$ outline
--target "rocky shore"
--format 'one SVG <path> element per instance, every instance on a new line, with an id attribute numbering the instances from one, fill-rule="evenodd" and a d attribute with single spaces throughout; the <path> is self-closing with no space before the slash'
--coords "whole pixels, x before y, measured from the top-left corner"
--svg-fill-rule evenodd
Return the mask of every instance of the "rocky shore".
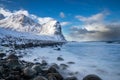
<path id="1" fill-rule="evenodd" d="M 0 53 L 0 80 L 80 80 L 76 78 L 78 77 L 72 76 L 70 76 L 65 78 L 61 75 L 59 71 L 60 71 L 60 66 L 59 66 L 55 63 L 50 65 L 49 66 L 47 62 L 43 60 L 41 63 L 35 63 L 29 62 L 22 60 L 19 59 L 19 57 L 12 53 L 8 55 L 7 55 L 4 53 Z M 87 76 L 82 79 L 84 80 L 103 80 L 101 79 L 96 75 L 90 74 L 92 75 L 87 75 Z M 64 60 L 59 57 L 58 58 L 58 59 L 59 60 Z"/>

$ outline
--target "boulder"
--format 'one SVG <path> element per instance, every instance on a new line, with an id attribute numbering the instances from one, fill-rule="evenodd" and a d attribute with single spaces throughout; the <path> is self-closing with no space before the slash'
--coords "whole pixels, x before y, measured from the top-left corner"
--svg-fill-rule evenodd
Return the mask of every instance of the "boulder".
<path id="1" fill-rule="evenodd" d="M 25 67 L 27 68 L 24 68 L 23 73 L 24 75 L 30 77 L 34 77 L 36 73 L 37 72 L 29 67 Z"/>
<path id="2" fill-rule="evenodd" d="M 59 61 L 63 61 L 65 60 L 61 57 L 57 57 L 57 60 Z"/>
<path id="3" fill-rule="evenodd" d="M 7 59 L 14 59 L 18 60 L 18 56 L 15 55 L 15 54 L 11 54 L 7 56 Z"/>
<path id="4" fill-rule="evenodd" d="M 75 64 L 75 62 L 69 61 L 71 62 L 66 62 L 69 64 Z"/>
<path id="5" fill-rule="evenodd" d="M 6 54 L 4 53 L 0 53 L 0 58 L 2 58 L 6 56 Z"/>
<path id="6" fill-rule="evenodd" d="M 55 76 L 49 75 L 48 78 L 48 80 L 57 80 Z"/>
<path id="7" fill-rule="evenodd" d="M 57 69 L 55 67 L 51 66 L 48 70 L 48 73 L 58 73 Z"/>
<path id="8" fill-rule="evenodd" d="M 42 70 L 40 65 L 36 64 L 37 65 L 33 65 L 31 69 L 32 69 L 38 73 L 40 73 Z"/>
<path id="9" fill-rule="evenodd" d="M 38 76 L 33 79 L 34 80 L 48 80 L 48 79 L 42 76 Z"/>
<path id="10" fill-rule="evenodd" d="M 7 64 L 10 68 L 19 67 L 21 66 L 19 60 L 13 59 L 8 59 L 7 62 Z"/>
<path id="11" fill-rule="evenodd" d="M 44 66 L 48 65 L 48 63 L 44 60 L 42 60 L 41 65 Z"/>
<path id="12" fill-rule="evenodd" d="M 75 77 L 73 76 L 72 77 L 68 77 L 64 80 L 79 80 Z"/>
<path id="13" fill-rule="evenodd" d="M 55 63 L 51 64 L 51 67 L 54 67 L 55 69 L 59 69 L 59 66 Z"/>
<path id="14" fill-rule="evenodd" d="M 85 80 L 102 80 L 99 76 L 92 74 L 86 76 L 82 79 Z"/>
<path id="15" fill-rule="evenodd" d="M 60 68 L 64 70 L 68 68 L 69 66 L 66 64 L 60 64 Z"/>
<path id="16" fill-rule="evenodd" d="M 56 80 L 63 80 L 63 76 L 62 78 L 61 74 L 57 73 L 49 73 L 48 76 L 49 79 L 53 79 L 52 78 Z"/>

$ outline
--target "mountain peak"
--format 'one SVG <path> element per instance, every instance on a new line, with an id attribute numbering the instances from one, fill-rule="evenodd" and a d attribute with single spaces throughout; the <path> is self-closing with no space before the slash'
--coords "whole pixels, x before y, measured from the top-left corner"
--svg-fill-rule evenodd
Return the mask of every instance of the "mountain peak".
<path id="1" fill-rule="evenodd" d="M 26 24 L 33 25 L 30 23 L 34 23 L 34 20 L 33 20 L 25 15 L 23 14 L 14 14 L 9 17 L 12 21 L 13 22 L 17 23 L 21 23 L 22 25 Z"/>

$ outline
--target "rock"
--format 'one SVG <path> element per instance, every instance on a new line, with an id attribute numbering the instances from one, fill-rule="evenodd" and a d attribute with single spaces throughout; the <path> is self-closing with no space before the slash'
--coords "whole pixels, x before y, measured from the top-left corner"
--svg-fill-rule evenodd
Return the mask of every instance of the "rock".
<path id="1" fill-rule="evenodd" d="M 4 79 L 6 80 L 17 80 L 14 75 L 9 75 L 9 76 Z"/>
<path id="2" fill-rule="evenodd" d="M 74 77 L 68 77 L 64 80 L 79 80 L 77 78 L 73 76 Z"/>
<path id="3" fill-rule="evenodd" d="M 4 53 L 0 53 L 0 58 L 2 58 L 6 56 L 6 54 Z"/>
<path id="4" fill-rule="evenodd" d="M 96 75 L 92 74 L 86 76 L 82 79 L 85 80 L 103 80 L 101 78 Z"/>
<path id="5" fill-rule="evenodd" d="M 59 66 L 55 63 L 54 63 L 50 66 L 55 68 L 58 69 L 59 69 Z"/>
<path id="6" fill-rule="evenodd" d="M 48 75 L 48 80 L 57 80 L 55 76 L 50 75 L 49 77 Z"/>
<path id="7" fill-rule="evenodd" d="M 48 79 L 42 76 L 38 76 L 33 79 L 34 80 L 48 80 Z"/>
<path id="8" fill-rule="evenodd" d="M 75 64 L 75 62 L 69 61 L 71 62 L 66 62 L 69 64 Z"/>
<path id="9" fill-rule="evenodd" d="M 18 61 L 18 56 L 15 55 L 15 54 L 12 54 L 8 55 L 7 59 L 17 59 Z"/>
<path id="10" fill-rule="evenodd" d="M 55 67 L 51 66 L 48 70 L 48 73 L 58 73 L 57 69 Z"/>
<path id="11" fill-rule="evenodd" d="M 48 65 L 48 63 L 44 60 L 42 60 L 41 65 L 44 66 Z"/>
<path id="12" fill-rule="evenodd" d="M 31 69 L 35 70 L 37 73 L 40 73 L 42 70 L 40 65 L 36 64 L 37 65 L 33 65 Z"/>
<path id="13" fill-rule="evenodd" d="M 56 48 L 58 49 L 53 49 L 59 51 L 62 49 L 60 48 Z"/>
<path id="14" fill-rule="evenodd" d="M 15 59 L 8 59 L 7 61 L 7 65 L 12 68 L 15 67 L 20 67 L 21 66 L 19 61 Z"/>
<path id="15" fill-rule="evenodd" d="M 63 80 L 63 77 L 58 73 L 50 73 L 49 72 L 48 77 L 52 80 L 52 78 L 56 80 Z"/>
<path id="16" fill-rule="evenodd" d="M 19 61 L 15 59 L 8 59 L 7 62 L 7 64 L 10 68 L 19 67 L 21 66 Z"/>
<path id="17" fill-rule="evenodd" d="M 24 75 L 30 77 L 34 77 L 34 76 L 36 73 L 36 71 L 28 67 L 26 67 L 23 71 Z"/>
<path id="18" fill-rule="evenodd" d="M 57 60 L 59 61 L 63 61 L 65 60 L 61 57 L 57 57 Z"/>
<path id="19" fill-rule="evenodd" d="M 66 64 L 60 64 L 60 68 L 63 69 L 63 70 L 68 68 L 69 66 Z"/>

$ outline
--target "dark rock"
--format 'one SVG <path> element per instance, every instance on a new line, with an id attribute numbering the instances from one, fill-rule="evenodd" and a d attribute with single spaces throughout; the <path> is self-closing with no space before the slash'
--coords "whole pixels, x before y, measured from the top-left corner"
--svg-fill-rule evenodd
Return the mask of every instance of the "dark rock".
<path id="1" fill-rule="evenodd" d="M 16 80 L 23 80 L 20 75 L 16 75 L 14 76 Z"/>
<path id="2" fill-rule="evenodd" d="M 0 58 L 2 58 L 6 56 L 6 54 L 4 53 L 0 53 Z"/>
<path id="3" fill-rule="evenodd" d="M 18 58 L 23 58 L 23 55 L 19 55 Z"/>
<path id="4" fill-rule="evenodd" d="M 48 78 L 52 78 L 58 80 L 63 80 L 63 77 L 58 73 L 49 73 L 48 76 Z"/>
<path id="5" fill-rule="evenodd" d="M 75 64 L 75 62 L 69 61 L 71 62 L 66 62 L 69 64 Z"/>
<path id="6" fill-rule="evenodd" d="M 101 78 L 96 75 L 92 74 L 86 76 L 82 79 L 85 80 L 103 80 Z"/>
<path id="7" fill-rule="evenodd" d="M 61 57 L 57 57 L 57 60 L 59 61 L 63 61 L 65 60 Z"/>
<path id="8" fill-rule="evenodd" d="M 8 55 L 7 59 L 18 59 L 18 56 L 14 55 L 16 54 L 11 54 L 9 55 Z"/>
<path id="9" fill-rule="evenodd" d="M 39 61 L 36 59 L 34 59 L 34 61 Z"/>
<path id="10" fill-rule="evenodd" d="M 48 65 L 48 63 L 44 60 L 42 60 L 41 65 L 44 66 Z"/>
<path id="11" fill-rule="evenodd" d="M 79 80 L 77 78 L 73 76 L 74 77 L 68 77 L 64 80 Z"/>
<path id="12" fill-rule="evenodd" d="M 58 49 L 53 49 L 59 51 L 62 49 L 60 48 L 56 48 Z"/>
<path id="13" fill-rule="evenodd" d="M 60 64 L 60 68 L 63 69 L 63 70 L 68 68 L 69 66 L 66 64 Z"/>
<path id="14" fill-rule="evenodd" d="M 40 73 L 42 70 L 40 65 L 33 65 L 31 69 L 35 70 L 37 73 Z"/>
<path id="15" fill-rule="evenodd" d="M 57 80 L 55 76 L 49 75 L 48 78 L 48 80 Z"/>
<path id="16" fill-rule="evenodd" d="M 54 63 L 50 66 L 53 67 L 56 69 L 59 69 L 59 66 L 55 63 Z"/>
<path id="17" fill-rule="evenodd" d="M 48 73 L 58 73 L 57 69 L 55 67 L 51 66 L 48 70 Z"/>
<path id="18" fill-rule="evenodd" d="M 38 76 L 33 79 L 34 80 L 48 80 L 48 79 L 42 76 Z"/>
<path id="19" fill-rule="evenodd" d="M 15 59 L 8 59 L 7 61 L 7 65 L 12 68 L 15 67 L 20 67 L 21 66 L 19 61 Z"/>
<path id="20" fill-rule="evenodd" d="M 4 79 L 6 80 L 17 80 L 14 75 L 9 75 L 9 76 Z"/>
<path id="21" fill-rule="evenodd" d="M 36 71 L 28 67 L 26 67 L 23 71 L 24 75 L 30 77 L 34 77 L 34 76 L 36 73 Z"/>

